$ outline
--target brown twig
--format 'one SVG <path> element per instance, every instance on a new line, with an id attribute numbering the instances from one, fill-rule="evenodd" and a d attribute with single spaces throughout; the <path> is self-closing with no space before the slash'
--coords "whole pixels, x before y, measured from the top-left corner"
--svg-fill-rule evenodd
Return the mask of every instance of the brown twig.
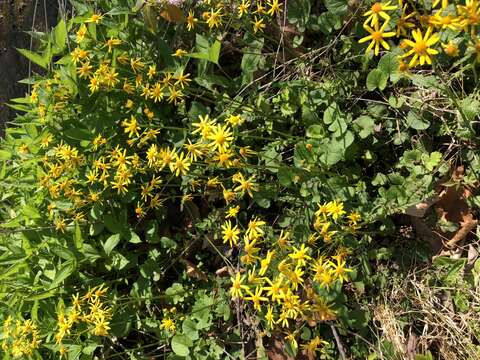
<path id="1" fill-rule="evenodd" d="M 470 220 L 472 221 L 465 222 L 463 225 L 457 232 L 446 244 L 447 247 L 451 247 L 453 246 L 466 237 L 470 231 L 471 231 L 477 226 L 478 222 L 477 220 Z"/>
<path id="2" fill-rule="evenodd" d="M 333 324 L 330 324 L 330 327 L 334 336 L 338 350 L 339 350 L 341 357 L 342 360 L 346 360 L 347 359 L 346 354 L 340 339 L 335 327 Z"/>

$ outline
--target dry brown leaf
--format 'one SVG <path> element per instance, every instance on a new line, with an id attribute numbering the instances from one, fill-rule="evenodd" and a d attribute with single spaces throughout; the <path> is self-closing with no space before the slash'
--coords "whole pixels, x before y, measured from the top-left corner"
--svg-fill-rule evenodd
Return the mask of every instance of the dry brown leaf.
<path id="1" fill-rule="evenodd" d="M 207 281 L 207 277 L 204 272 L 199 269 L 196 265 L 189 261 L 185 259 L 180 259 L 179 261 L 186 266 L 187 274 L 190 277 L 203 281 Z"/>
<path id="2" fill-rule="evenodd" d="M 163 5 L 163 9 L 160 14 L 161 17 L 170 22 L 181 23 L 184 19 L 184 17 L 182 9 L 174 5 L 172 5 L 167 3 Z"/>

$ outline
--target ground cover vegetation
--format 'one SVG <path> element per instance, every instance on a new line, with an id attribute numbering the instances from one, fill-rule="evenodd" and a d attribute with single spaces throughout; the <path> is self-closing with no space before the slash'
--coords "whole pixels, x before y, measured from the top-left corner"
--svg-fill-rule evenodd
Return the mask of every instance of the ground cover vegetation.
<path id="1" fill-rule="evenodd" d="M 37 51 L 18 50 L 44 71 L 22 81 L 31 87 L 27 96 L 9 102 L 19 115 L 8 127 L 0 151 L 0 249 L 1 350 L 3 358 L 65 359 L 235 359 L 239 358 L 376 359 L 474 359 L 480 357 L 478 320 L 480 263 L 476 259 L 478 195 L 478 117 L 480 110 L 476 67 L 480 59 L 480 1 L 396 1 L 380 2 L 332 0 L 200 1 L 72 0 L 72 15 L 63 15 L 51 33 L 31 33 L 39 45 Z M 433 245 L 445 250 L 431 262 Z"/>

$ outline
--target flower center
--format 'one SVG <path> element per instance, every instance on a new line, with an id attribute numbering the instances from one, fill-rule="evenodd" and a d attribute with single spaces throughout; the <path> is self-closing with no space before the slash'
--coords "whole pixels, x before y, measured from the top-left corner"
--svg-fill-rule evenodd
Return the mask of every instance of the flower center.
<path id="1" fill-rule="evenodd" d="M 414 48 L 416 53 L 419 55 L 423 55 L 425 54 L 427 49 L 427 45 L 425 41 L 422 40 L 416 43 Z"/>
<path id="2" fill-rule="evenodd" d="M 452 20 L 450 16 L 445 16 L 447 17 L 442 17 L 441 19 L 441 23 L 444 25 L 448 25 L 452 23 Z"/>
<path id="3" fill-rule="evenodd" d="M 457 47 L 454 45 L 448 45 L 446 48 L 446 52 L 448 55 L 452 55 L 456 54 L 457 50 Z"/>
<path id="4" fill-rule="evenodd" d="M 372 33 L 372 39 L 375 41 L 380 41 L 383 37 L 383 32 L 381 31 L 376 31 Z"/>
<path id="5" fill-rule="evenodd" d="M 378 13 L 382 11 L 382 7 L 383 8 L 381 3 L 377 2 L 378 3 L 373 4 L 371 8 L 371 11 L 374 13 Z"/>

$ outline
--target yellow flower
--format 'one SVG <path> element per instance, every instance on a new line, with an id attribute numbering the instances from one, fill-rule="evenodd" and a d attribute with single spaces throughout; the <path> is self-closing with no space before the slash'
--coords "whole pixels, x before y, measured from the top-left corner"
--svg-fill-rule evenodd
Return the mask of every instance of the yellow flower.
<path id="1" fill-rule="evenodd" d="M 90 82 L 88 86 L 91 93 L 93 93 L 99 90 L 100 82 L 98 77 L 96 76 L 94 76 L 90 78 Z"/>
<path id="2" fill-rule="evenodd" d="M 260 264 L 261 266 L 258 274 L 261 276 L 264 276 L 273 257 L 275 253 L 275 250 L 269 250 L 266 255 L 265 258 L 260 260 Z"/>
<path id="3" fill-rule="evenodd" d="M 220 26 L 222 22 L 222 18 L 223 14 L 221 14 L 222 9 L 221 8 L 214 12 L 213 9 L 208 13 L 207 11 L 205 18 L 206 18 L 206 22 L 210 29 Z"/>
<path id="4" fill-rule="evenodd" d="M 227 218 L 235 218 L 239 212 L 240 210 L 240 206 L 236 205 L 238 206 L 230 207 L 227 211 L 227 212 L 225 216 Z"/>
<path id="5" fill-rule="evenodd" d="M 177 57 L 182 57 L 188 54 L 188 52 L 180 48 L 179 48 L 175 51 L 176 52 L 172 54 L 172 56 Z"/>
<path id="6" fill-rule="evenodd" d="M 406 9 L 408 5 L 407 3 L 403 8 L 402 11 L 401 17 L 397 20 L 396 27 L 396 36 L 398 37 L 401 35 L 407 36 L 407 30 L 415 27 L 415 24 L 409 21 L 408 20 L 415 16 L 415 12 L 413 12 L 407 15 L 406 13 Z"/>
<path id="7" fill-rule="evenodd" d="M 233 127 L 241 125 L 244 121 L 244 119 L 240 116 L 242 115 L 229 115 L 226 119 L 227 122 Z"/>
<path id="8" fill-rule="evenodd" d="M 236 224 L 233 228 L 230 220 L 228 220 L 220 227 L 222 228 L 223 242 L 225 243 L 229 243 L 232 248 L 234 246 L 232 245 L 237 245 L 239 237 L 240 231 L 237 225 Z"/>
<path id="9" fill-rule="evenodd" d="M 255 293 L 253 293 L 249 290 L 246 291 L 250 295 L 247 297 L 245 297 L 245 300 L 252 301 L 254 309 L 260 311 L 261 309 L 261 304 L 259 304 L 263 301 L 268 301 L 267 297 L 262 296 L 263 288 L 257 286 L 255 290 Z"/>
<path id="10" fill-rule="evenodd" d="M 192 80 L 190 79 L 189 78 L 190 74 L 183 74 L 184 70 L 182 69 L 179 74 L 174 76 L 174 79 L 176 79 L 176 83 L 175 81 L 174 85 L 179 85 L 183 88 L 182 89 L 186 86 L 188 86 L 188 83 Z"/>
<path id="11" fill-rule="evenodd" d="M 267 325 L 271 328 L 273 328 L 273 326 L 275 323 L 274 315 L 273 314 L 273 310 L 272 306 L 269 305 L 267 308 L 267 312 L 265 315 L 265 320 L 267 321 Z"/>
<path id="12" fill-rule="evenodd" d="M 451 57 L 455 57 L 459 56 L 459 49 L 457 45 L 454 42 L 450 41 L 449 43 L 445 44 L 441 44 L 443 49 L 444 49 L 445 54 L 446 54 Z"/>
<path id="13" fill-rule="evenodd" d="M 439 38 L 438 34 L 432 34 L 432 27 L 429 27 L 423 37 L 420 29 L 414 30 L 412 31 L 412 35 L 415 41 L 407 40 L 406 38 L 405 43 L 412 48 L 412 49 L 402 56 L 404 58 L 411 56 L 413 53 L 413 56 L 408 65 L 410 67 L 416 66 L 419 62 L 421 66 L 426 63 L 431 65 L 432 61 L 431 56 L 438 54 L 438 51 L 430 47 L 439 42 Z"/>
<path id="14" fill-rule="evenodd" d="M 380 45 L 387 50 L 391 49 L 389 45 L 384 39 L 385 38 L 392 37 L 396 36 L 396 32 L 385 32 L 385 29 L 388 24 L 386 21 L 381 28 L 378 28 L 378 24 L 374 25 L 375 28 L 373 29 L 367 25 L 364 25 L 364 28 L 371 34 L 359 40 L 359 43 L 363 43 L 369 41 L 371 41 L 369 45 L 366 50 L 366 54 L 367 53 L 374 48 L 374 53 L 376 57 L 379 53 Z"/>
<path id="15" fill-rule="evenodd" d="M 307 247 L 305 247 L 305 244 L 302 244 L 300 248 L 298 250 L 296 247 L 292 247 L 293 251 L 292 253 L 288 254 L 289 257 L 295 261 L 296 261 L 299 266 L 305 266 L 306 264 L 306 260 L 310 260 L 312 258 L 306 254 L 310 249 Z"/>
<path id="16" fill-rule="evenodd" d="M 155 63 L 154 65 L 150 65 L 148 70 L 147 75 L 150 80 L 157 74 L 156 67 Z"/>
<path id="17" fill-rule="evenodd" d="M 267 12 L 268 15 L 273 16 L 282 12 L 281 5 L 282 7 L 282 3 L 278 3 L 280 2 L 277 0 L 270 0 L 272 1 L 268 1 L 269 9 Z"/>
<path id="18" fill-rule="evenodd" d="M 340 217 L 346 213 L 343 209 L 344 206 L 342 202 L 332 201 L 327 204 L 327 214 L 333 218 L 335 220 L 336 220 Z"/>
<path id="19" fill-rule="evenodd" d="M 174 102 L 172 103 L 177 106 L 177 102 L 182 100 L 183 95 L 184 95 L 181 90 L 177 90 L 174 86 L 170 86 L 172 87 L 169 87 L 169 96 L 167 100 L 170 103 Z"/>
<path id="20" fill-rule="evenodd" d="M 265 221 L 262 221 L 256 217 L 249 221 L 248 227 L 246 233 L 247 236 L 253 239 L 257 238 L 264 234 L 264 230 L 260 227 L 266 225 Z"/>
<path id="21" fill-rule="evenodd" d="M 64 233 L 66 229 L 66 224 L 65 219 L 61 218 L 59 218 L 55 220 L 54 225 L 55 223 L 55 228 L 56 230 L 61 232 Z"/>
<path id="22" fill-rule="evenodd" d="M 302 348 L 306 351 L 308 356 L 315 357 L 315 352 L 318 351 L 320 346 L 328 345 L 328 342 L 323 340 L 318 336 L 314 337 L 316 338 L 311 339 L 308 343 L 304 344 L 301 345 L 301 349 Z"/>
<path id="23" fill-rule="evenodd" d="M 144 86 L 142 94 L 142 96 L 149 97 L 154 100 L 155 103 L 159 102 L 163 99 L 164 95 L 163 90 L 164 88 L 162 84 L 158 82 L 156 82 L 149 90 L 148 85 Z"/>
<path id="24" fill-rule="evenodd" d="M 249 286 L 242 284 L 245 280 L 245 276 L 241 276 L 240 272 L 237 272 L 235 276 L 230 278 L 232 285 L 230 289 L 230 294 L 232 298 L 242 298 L 243 296 L 242 290 L 249 290 Z"/>
<path id="25" fill-rule="evenodd" d="M 92 23 L 99 24 L 99 23 L 104 17 L 104 15 L 100 14 L 94 14 L 84 22 L 88 23 Z"/>
<path id="26" fill-rule="evenodd" d="M 336 263 L 334 263 L 330 261 L 329 264 L 330 265 L 332 269 L 332 273 L 336 279 L 337 278 L 342 284 L 344 281 L 348 281 L 348 276 L 346 275 L 354 270 L 346 268 L 346 264 L 345 260 L 341 260 L 337 258 Z"/>
<path id="27" fill-rule="evenodd" d="M 87 33 L 87 27 L 84 25 L 86 24 L 82 24 L 79 29 L 76 33 L 76 41 L 77 43 L 81 43 L 84 40 Z"/>
<path id="28" fill-rule="evenodd" d="M 388 3 L 375 2 L 371 7 L 370 10 L 364 13 L 363 16 L 368 16 L 363 25 L 367 25 L 370 23 L 371 26 L 379 26 L 379 17 L 383 18 L 387 24 L 391 17 L 385 12 L 397 9 L 397 6 L 393 5 L 390 5 L 391 1 L 386 2 Z"/>
<path id="29" fill-rule="evenodd" d="M 113 38 L 112 37 L 108 40 L 107 40 L 106 44 L 108 48 L 108 50 L 109 54 L 112 50 L 114 46 L 117 46 L 121 44 L 123 42 L 119 39 Z"/>
<path id="30" fill-rule="evenodd" d="M 243 193 L 247 192 L 250 197 L 253 198 L 253 192 L 258 190 L 258 186 L 255 182 L 255 177 L 253 174 L 250 178 L 246 179 L 244 178 L 243 174 L 239 173 L 237 173 L 232 178 L 233 182 L 235 182 L 239 184 L 238 186 L 234 188 L 234 191 Z"/>
<path id="31" fill-rule="evenodd" d="M 198 21 L 197 17 L 196 19 L 192 10 L 190 10 L 186 19 L 187 26 L 187 30 L 190 31 L 195 27 L 195 25 Z"/>
<path id="32" fill-rule="evenodd" d="M 188 140 L 187 138 L 188 144 L 183 145 L 187 151 L 189 156 L 192 161 L 197 161 L 197 160 L 202 158 L 204 154 L 204 152 L 203 145 L 198 143 L 192 143 L 189 138 Z"/>
<path id="33" fill-rule="evenodd" d="M 270 297 L 272 301 L 274 301 L 278 303 L 280 303 L 282 298 L 283 298 L 283 275 L 280 274 L 277 278 L 273 281 L 268 278 L 265 278 L 265 281 L 271 286 L 269 286 L 264 287 L 264 291 L 265 289 L 267 291 L 266 295 Z"/>
<path id="34" fill-rule="evenodd" d="M 450 29 L 454 31 L 458 31 L 462 26 L 461 23 L 460 18 L 457 17 L 452 15 L 448 15 L 442 16 L 442 10 L 437 12 L 432 16 L 430 18 L 430 24 L 434 25 L 438 28 L 443 29 Z"/>
<path id="35" fill-rule="evenodd" d="M 165 317 L 167 318 L 163 318 L 161 322 L 160 328 L 167 330 L 173 333 L 175 332 L 176 328 L 175 322 L 171 318 Z"/>
<path id="36" fill-rule="evenodd" d="M 140 130 L 140 128 L 138 125 L 136 118 L 132 114 L 130 120 L 126 119 L 122 121 L 122 125 L 124 128 L 124 132 L 128 134 L 129 138 L 133 137 L 134 136 L 138 137 L 139 135 L 138 130 Z"/>
<path id="37" fill-rule="evenodd" d="M 172 171 L 177 177 L 181 175 L 186 175 L 189 169 L 191 164 L 189 161 L 188 157 L 185 157 L 185 153 L 181 152 L 180 156 L 176 155 L 174 160 L 172 163 Z"/>
<path id="38" fill-rule="evenodd" d="M 192 134 L 200 133 L 203 139 L 207 139 L 209 135 L 210 135 L 215 124 L 215 120 L 214 119 L 210 119 L 208 114 L 204 116 L 200 115 L 199 116 L 199 121 L 196 123 L 192 123 L 192 126 L 198 128 L 194 130 L 193 129 Z"/>
<path id="39" fill-rule="evenodd" d="M 217 125 L 213 127 L 211 133 L 207 137 L 207 139 L 212 141 L 209 144 L 213 151 L 217 150 L 220 152 L 225 152 L 230 145 L 229 142 L 233 140 L 233 134 L 230 130 L 227 125 Z"/>
<path id="40" fill-rule="evenodd" d="M 252 21 L 254 33 L 256 33 L 259 31 L 263 32 L 263 30 L 266 26 L 267 25 L 263 23 L 263 19 L 262 18 L 258 19 L 257 16 L 255 16 L 254 21 Z"/>
<path id="41" fill-rule="evenodd" d="M 77 70 L 77 72 L 80 76 L 80 78 L 84 78 L 88 77 L 91 73 L 92 68 L 93 68 L 87 60 L 86 62 L 82 63 L 81 68 L 80 66 Z"/>
<path id="42" fill-rule="evenodd" d="M 242 3 L 239 5 L 238 10 L 238 17 L 241 18 L 244 14 L 248 13 L 248 11 L 251 5 L 250 1 L 246 0 L 242 0 Z"/>

